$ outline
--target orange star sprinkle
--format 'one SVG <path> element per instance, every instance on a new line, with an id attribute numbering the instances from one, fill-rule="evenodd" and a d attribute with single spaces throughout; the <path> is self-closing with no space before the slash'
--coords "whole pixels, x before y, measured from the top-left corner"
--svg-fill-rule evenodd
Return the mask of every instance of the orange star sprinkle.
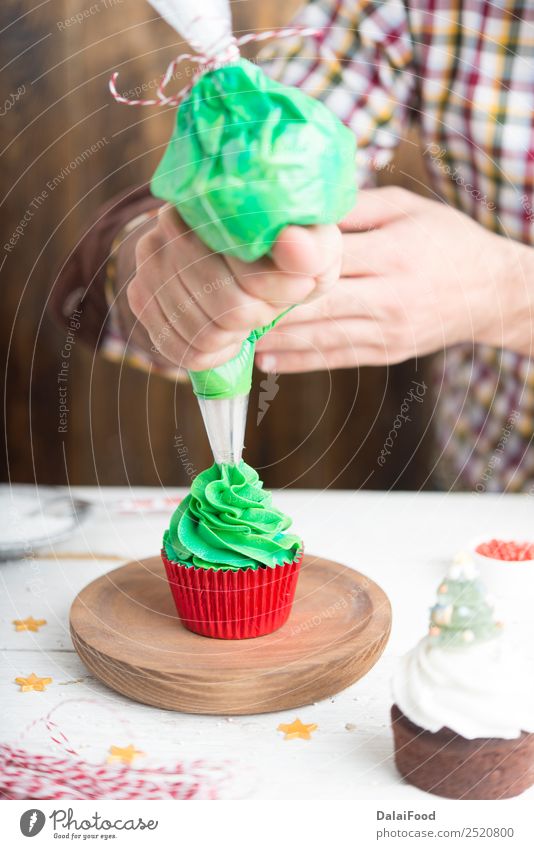
<path id="1" fill-rule="evenodd" d="M 28 677 L 17 677 L 14 682 L 20 686 L 20 692 L 36 691 L 40 692 L 44 691 L 49 684 L 51 684 L 53 679 L 50 677 L 45 677 L 41 678 L 37 676 L 32 672 Z"/>
<path id="2" fill-rule="evenodd" d="M 311 734 L 318 729 L 318 725 L 314 723 L 304 724 L 298 718 L 289 724 L 280 724 L 277 729 L 280 732 L 284 733 L 284 740 L 300 739 L 311 740 Z"/>
<path id="3" fill-rule="evenodd" d="M 39 628 L 47 624 L 47 621 L 43 619 L 37 620 L 30 616 L 23 620 L 12 620 L 16 631 L 26 631 L 37 632 Z"/>
<path id="4" fill-rule="evenodd" d="M 107 760 L 108 763 L 112 763 L 119 761 L 125 764 L 131 764 L 134 759 L 139 756 L 143 756 L 145 753 L 136 749 L 131 743 L 126 747 L 110 746 L 109 751 L 110 753 Z"/>

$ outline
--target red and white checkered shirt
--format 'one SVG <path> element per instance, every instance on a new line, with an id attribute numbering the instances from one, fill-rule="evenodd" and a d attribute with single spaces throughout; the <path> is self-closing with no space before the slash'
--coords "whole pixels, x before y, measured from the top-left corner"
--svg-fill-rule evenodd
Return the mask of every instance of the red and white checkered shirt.
<path id="1" fill-rule="evenodd" d="M 493 231 L 530 244 L 534 238 L 534 3 L 527 0 L 459 0 L 453 3 L 442 0 L 320 0 L 306 4 L 295 23 L 324 28 L 324 45 L 336 58 L 328 62 L 321 59 L 310 40 L 279 41 L 262 53 L 267 73 L 283 82 L 297 86 L 326 103 L 356 134 L 359 148 L 359 178 L 362 184 L 372 183 L 372 171 L 387 165 L 410 120 L 418 125 L 434 190 L 443 199 Z M 528 359 L 511 352 L 471 344 L 452 347 L 434 362 L 435 386 L 439 387 L 434 414 L 436 445 L 435 461 L 442 487 L 480 491 L 534 491 L 534 371 Z"/>

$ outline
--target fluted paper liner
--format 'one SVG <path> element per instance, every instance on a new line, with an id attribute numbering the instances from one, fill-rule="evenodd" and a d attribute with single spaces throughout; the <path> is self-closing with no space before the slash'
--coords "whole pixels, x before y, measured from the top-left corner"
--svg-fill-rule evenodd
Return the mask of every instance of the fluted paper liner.
<path id="1" fill-rule="evenodd" d="M 303 555 L 302 550 L 293 562 L 273 567 L 260 567 L 256 570 L 248 568 L 235 571 L 230 570 L 197 568 L 170 561 L 163 549 L 161 554 L 178 614 L 185 627 L 194 632 L 204 636 L 221 639 L 240 639 L 257 637 L 271 633 L 281 627 L 287 620 L 291 611 Z"/>

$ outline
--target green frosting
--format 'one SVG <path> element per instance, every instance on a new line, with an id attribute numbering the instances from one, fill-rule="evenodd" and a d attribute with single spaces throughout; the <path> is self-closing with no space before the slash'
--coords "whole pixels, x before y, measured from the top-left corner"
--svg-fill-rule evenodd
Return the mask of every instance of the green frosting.
<path id="1" fill-rule="evenodd" d="M 168 558 L 183 565 L 204 568 L 237 570 L 246 568 L 257 569 L 262 566 L 271 567 L 292 562 L 302 547 L 302 541 L 297 535 L 284 533 L 291 525 L 291 519 L 273 506 L 271 493 L 265 490 L 256 471 L 242 461 L 237 465 L 215 464 L 197 476 L 192 483 L 190 494 L 182 501 L 172 516 L 169 528 L 164 534 L 163 545 Z"/>
<path id="2" fill-rule="evenodd" d="M 252 331 L 244 341 L 238 354 L 222 365 L 212 369 L 197 371 L 188 371 L 194 392 L 199 397 L 213 399 L 229 398 L 250 393 L 255 347 L 256 341 L 272 328 L 293 307 L 290 307 L 270 323 L 258 329 Z"/>
<path id="3" fill-rule="evenodd" d="M 501 624 L 495 620 L 494 609 L 487 600 L 484 586 L 478 578 L 466 576 L 460 572 L 456 577 L 447 576 L 441 583 L 438 589 L 438 602 L 431 608 L 430 623 L 430 640 L 444 648 L 455 648 L 491 639 L 501 633 Z"/>

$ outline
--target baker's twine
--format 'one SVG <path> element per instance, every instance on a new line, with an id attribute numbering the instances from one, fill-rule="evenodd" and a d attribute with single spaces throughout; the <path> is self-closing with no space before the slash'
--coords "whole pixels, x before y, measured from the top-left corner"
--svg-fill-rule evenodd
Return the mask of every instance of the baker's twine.
<path id="1" fill-rule="evenodd" d="M 249 33 L 239 37 L 231 36 L 225 45 L 219 51 L 215 46 L 211 52 L 183 53 L 173 59 L 168 66 L 156 90 L 156 97 L 149 99 L 137 99 L 124 97 L 117 90 L 118 71 L 114 72 L 109 81 L 109 88 L 113 97 L 117 102 L 131 106 L 178 106 L 183 100 L 199 77 L 208 72 L 235 61 L 239 58 L 239 47 L 251 42 L 261 42 L 272 38 L 281 39 L 296 36 L 316 38 L 319 53 L 331 60 L 332 55 L 321 42 L 320 38 L 325 32 L 325 28 L 299 27 L 286 27 L 263 31 L 259 33 Z M 165 94 L 166 87 L 173 76 L 178 65 L 186 59 L 198 66 L 191 81 L 176 94 L 169 96 Z"/>
<path id="2" fill-rule="evenodd" d="M 82 759 L 60 728 L 51 718 L 54 712 L 70 702 L 78 704 L 82 701 L 98 704 L 90 700 L 69 700 L 59 704 L 47 715 L 32 722 L 25 732 L 38 725 L 44 725 L 49 739 L 63 753 L 58 755 L 39 754 L 5 743 L 0 744 L 0 796 L 5 799 L 68 800 L 106 799 L 128 800 L 175 799 L 182 800 L 217 799 L 222 786 L 232 777 L 229 763 L 210 764 L 203 760 L 181 761 L 151 766 L 98 763 L 90 763 Z"/>

